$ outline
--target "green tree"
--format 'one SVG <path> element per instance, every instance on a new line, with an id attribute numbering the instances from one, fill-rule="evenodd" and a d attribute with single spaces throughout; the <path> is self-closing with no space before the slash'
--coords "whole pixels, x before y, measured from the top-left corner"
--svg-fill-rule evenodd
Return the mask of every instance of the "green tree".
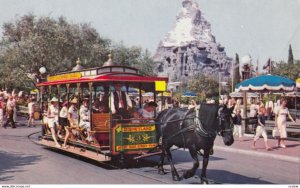
<path id="1" fill-rule="evenodd" d="M 127 48 L 122 42 L 120 43 L 115 45 L 112 49 L 113 57 L 113 61 L 115 64 L 134 67 L 138 69 L 140 74 L 147 75 L 154 75 L 153 71 L 155 63 L 154 62 L 149 51 L 147 50 L 143 51 L 142 48 L 133 46 L 133 47 Z"/>
<path id="2" fill-rule="evenodd" d="M 214 97 L 219 95 L 218 91 L 219 85 L 218 81 L 206 75 L 200 74 L 191 79 L 188 83 L 188 87 L 187 85 L 188 90 L 189 90 L 193 92 L 198 93 L 198 95 L 204 96 L 209 98 Z"/>
<path id="3" fill-rule="evenodd" d="M 290 65 L 294 63 L 293 53 L 292 50 L 291 43 L 289 46 L 288 60 L 288 62 L 289 66 Z"/>
<path id="4" fill-rule="evenodd" d="M 283 61 L 277 62 L 272 70 L 272 74 L 274 75 L 278 75 L 290 78 L 290 79 L 295 80 L 300 77 L 300 60 L 294 60 L 294 62 L 293 64 L 289 64 Z"/>
<path id="5" fill-rule="evenodd" d="M 49 17 L 37 17 L 30 13 L 21 17 L 14 22 L 8 22 L 3 25 L 3 34 L 0 43 L 0 86 L 5 87 L 9 87 L 23 89 L 32 89 L 35 82 L 35 78 L 29 78 L 28 75 L 39 74 L 39 67 L 45 67 L 48 74 L 54 74 L 58 72 L 69 71 L 75 66 L 77 58 L 81 58 L 81 64 L 84 68 L 99 67 L 107 60 L 107 56 L 112 50 L 113 54 L 113 60 L 118 64 L 135 67 L 141 69 L 140 72 L 149 75 L 153 75 L 153 61 L 148 50 L 144 51 L 139 47 L 127 47 L 122 44 L 112 45 L 112 40 L 100 37 L 97 31 L 88 24 L 78 24 L 68 23 L 64 16 L 57 19 Z"/>
<path id="6" fill-rule="evenodd" d="M 240 71 L 240 67 L 239 56 L 236 52 L 234 67 L 233 65 L 233 76 L 232 74 L 233 78 L 233 86 L 234 88 L 236 84 L 240 83 L 241 78 Z"/>

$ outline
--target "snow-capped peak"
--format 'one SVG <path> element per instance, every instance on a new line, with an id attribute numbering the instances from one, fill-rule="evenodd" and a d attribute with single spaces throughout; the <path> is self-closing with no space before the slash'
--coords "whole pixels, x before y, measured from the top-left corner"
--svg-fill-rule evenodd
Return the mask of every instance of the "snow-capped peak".
<path id="1" fill-rule="evenodd" d="M 215 40 L 211 33 L 210 25 L 201 14 L 198 4 L 193 0 L 183 0 L 181 9 L 177 15 L 175 27 L 168 33 L 162 41 L 162 46 L 168 47 L 169 46 L 183 46 L 194 41 L 202 42 L 207 43 Z"/>

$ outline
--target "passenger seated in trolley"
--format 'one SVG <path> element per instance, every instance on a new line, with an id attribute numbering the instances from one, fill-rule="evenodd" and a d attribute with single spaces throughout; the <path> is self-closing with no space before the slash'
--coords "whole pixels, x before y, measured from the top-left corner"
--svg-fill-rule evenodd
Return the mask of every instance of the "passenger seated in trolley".
<path id="1" fill-rule="evenodd" d="M 105 101 L 101 101 L 97 99 L 96 98 L 96 102 L 95 100 L 92 110 L 93 108 L 93 113 L 109 113 L 109 108 L 107 102 L 108 104 L 108 101 L 104 102 Z"/>
<path id="2" fill-rule="evenodd" d="M 153 117 L 154 119 L 154 111 L 157 106 L 158 105 L 154 102 L 150 102 L 146 104 L 144 104 L 146 105 L 142 108 L 138 110 L 133 111 L 131 115 L 132 116 L 131 121 L 131 123 L 152 123 L 154 122 Z"/>
<path id="3" fill-rule="evenodd" d="M 69 122 L 70 126 L 69 128 L 67 126 L 65 130 L 66 132 L 66 133 L 64 141 L 63 148 L 67 148 L 67 145 L 66 145 L 69 138 L 71 134 L 70 130 L 71 132 L 72 130 L 70 128 L 74 128 L 78 127 L 78 117 L 77 102 L 78 102 L 77 98 L 73 98 L 70 102 L 70 106 L 68 110 L 67 118 Z"/>
<path id="4" fill-rule="evenodd" d="M 77 98 L 73 98 L 70 102 L 71 104 L 68 110 L 68 119 L 71 127 L 75 128 L 78 127 L 78 112 L 77 105 L 78 101 Z"/>
<path id="5" fill-rule="evenodd" d="M 83 101 L 83 103 L 80 108 L 80 121 L 79 126 L 80 128 L 84 128 L 87 132 L 87 136 L 86 140 L 89 141 L 91 141 L 92 140 L 90 135 L 89 133 L 91 130 L 90 112 L 88 105 L 89 98 L 84 98 Z"/>
<path id="6" fill-rule="evenodd" d="M 139 110 L 139 112 L 144 119 L 148 119 L 149 121 L 147 122 L 152 122 L 150 123 L 154 122 L 153 117 L 154 119 L 154 111 L 157 106 L 159 106 L 154 102 L 152 101 L 146 104 L 145 105 L 144 107 Z"/>
<path id="7" fill-rule="evenodd" d="M 140 113 L 138 112 L 140 111 L 135 111 L 137 110 L 133 111 L 131 115 L 132 115 L 131 122 L 132 123 L 141 123 L 142 121 L 141 117 L 142 119 L 142 117 Z"/>

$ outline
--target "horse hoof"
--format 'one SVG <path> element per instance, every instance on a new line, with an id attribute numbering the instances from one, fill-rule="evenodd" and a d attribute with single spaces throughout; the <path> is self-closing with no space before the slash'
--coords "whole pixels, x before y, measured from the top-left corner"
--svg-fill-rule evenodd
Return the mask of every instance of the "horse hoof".
<path id="1" fill-rule="evenodd" d="M 173 176 L 173 181 L 180 181 L 182 179 L 178 176 Z"/>
<path id="2" fill-rule="evenodd" d="M 208 180 L 205 178 L 201 178 L 201 184 L 208 184 Z"/>
<path id="3" fill-rule="evenodd" d="M 165 175 L 167 173 L 163 170 L 160 170 L 159 169 L 158 174 L 162 175 Z"/>

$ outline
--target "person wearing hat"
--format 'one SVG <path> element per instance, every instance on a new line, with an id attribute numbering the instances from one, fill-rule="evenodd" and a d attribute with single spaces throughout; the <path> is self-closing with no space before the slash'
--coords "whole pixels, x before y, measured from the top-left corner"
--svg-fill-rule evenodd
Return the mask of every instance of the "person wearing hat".
<path id="1" fill-rule="evenodd" d="M 62 108 L 60 109 L 59 116 L 59 122 L 60 128 L 58 129 L 58 133 L 57 133 L 60 138 L 62 137 L 60 133 L 65 130 L 65 126 L 69 125 L 68 124 L 68 118 L 67 120 L 68 112 L 68 107 L 67 109 L 68 102 L 66 101 L 64 102 L 63 102 L 61 106 Z"/>
<path id="2" fill-rule="evenodd" d="M 92 109 L 93 107 L 93 112 L 96 113 L 109 113 L 109 87 L 107 86 L 103 86 L 104 90 L 104 94 L 98 94 L 97 98 L 94 101 L 93 105 Z"/>
<path id="3" fill-rule="evenodd" d="M 16 128 L 14 121 L 14 117 L 13 119 L 15 106 L 16 105 L 12 95 L 8 95 L 8 98 L 6 106 L 6 112 L 8 116 L 7 120 L 6 121 L 4 124 L 4 128 L 6 128 L 9 123 L 11 123 L 12 128 Z"/>
<path id="4" fill-rule="evenodd" d="M 87 130 L 87 136 L 86 140 L 91 141 L 91 138 L 89 132 L 91 129 L 90 115 L 90 111 L 88 105 L 89 98 L 84 98 L 81 106 L 79 112 L 80 116 L 80 120 L 79 127 L 83 128 Z"/>
<path id="5" fill-rule="evenodd" d="M 122 118 L 126 118 L 125 119 L 129 117 L 129 113 L 127 109 L 132 108 L 132 102 L 126 92 L 122 91 L 121 90 L 121 85 L 120 83 L 116 83 L 114 86 L 115 90 L 111 96 L 110 94 L 110 105 L 112 113 L 112 114 L 116 114 L 122 116 Z"/>
<path id="6" fill-rule="evenodd" d="M 67 119 L 69 122 L 71 127 L 75 128 L 78 127 L 78 112 L 77 105 L 78 101 L 76 97 L 74 97 L 70 102 L 69 100 L 70 105 L 69 109 L 67 111 Z M 64 142 L 62 147 L 65 148 L 67 148 L 67 144 L 66 146 L 68 140 L 70 136 L 70 131 L 72 130 L 69 130 L 66 126 L 65 129 L 66 133 L 65 137 Z"/>
<path id="7" fill-rule="evenodd" d="M 68 110 L 68 118 L 69 122 L 72 127 L 77 127 L 78 125 L 78 111 L 77 106 L 78 100 L 77 98 L 73 98 L 70 102 L 70 106 Z"/>
<path id="8" fill-rule="evenodd" d="M 147 103 L 144 107 L 139 110 L 139 112 L 143 118 L 147 119 L 151 119 L 154 118 L 154 111 L 157 106 L 158 106 L 155 102 L 151 101 L 152 102 Z M 153 122 L 153 120 L 150 121 Z"/>
<path id="9" fill-rule="evenodd" d="M 57 138 L 57 136 L 55 130 L 55 126 L 59 125 L 58 124 L 58 99 L 55 97 L 53 97 L 50 102 L 51 102 L 51 105 L 49 105 L 47 113 L 47 119 L 48 125 L 51 131 L 52 137 L 55 143 L 55 146 L 60 148 L 62 146 L 58 143 Z"/>
<path id="10" fill-rule="evenodd" d="M 65 127 L 68 126 L 68 103 L 66 100 L 64 103 L 63 101 L 62 107 L 59 113 L 59 125 L 60 125 L 62 130 L 65 130 L 66 133 L 64 143 L 62 147 L 65 148 L 66 148 L 66 144 L 67 140 L 66 138 L 69 133 L 67 128 Z M 58 136 L 60 137 L 60 133 L 59 135 L 60 129 L 58 132 Z"/>

